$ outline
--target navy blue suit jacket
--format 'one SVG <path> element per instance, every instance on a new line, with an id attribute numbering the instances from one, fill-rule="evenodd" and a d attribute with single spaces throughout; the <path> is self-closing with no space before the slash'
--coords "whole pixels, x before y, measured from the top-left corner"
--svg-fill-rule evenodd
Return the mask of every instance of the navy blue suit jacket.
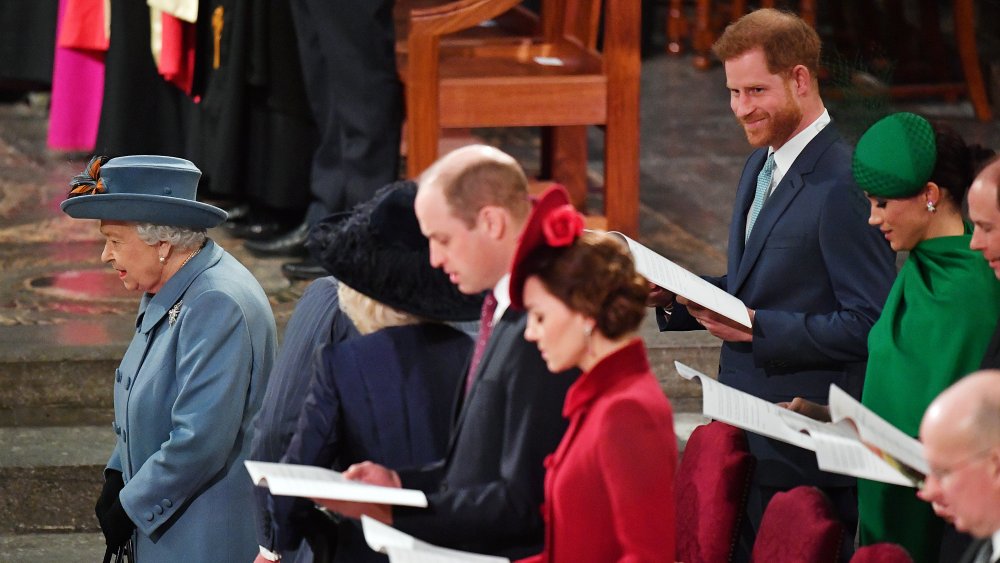
<path id="1" fill-rule="evenodd" d="M 369 460 L 393 468 L 420 465 L 439 459 L 444 453 L 451 425 L 450 406 L 455 388 L 463 378 L 473 345 L 470 336 L 446 325 L 430 323 L 389 328 L 329 345 L 324 348 L 296 429 L 282 462 L 320 466 L 343 470 L 353 463 Z M 367 546 L 357 521 L 338 525 L 337 562 L 386 561 Z M 289 512 L 294 503 L 286 497 L 273 501 L 279 548 L 286 549 L 299 541 L 298 532 L 287 525 Z"/>
<path id="2" fill-rule="evenodd" d="M 249 459 L 277 463 L 285 452 L 294 433 L 312 378 L 314 358 L 324 346 L 358 336 L 358 332 L 351 321 L 339 308 L 338 283 L 331 275 L 316 280 L 307 287 L 296 306 L 284 332 L 284 338 L 270 376 L 262 405 L 254 422 L 254 435 Z M 266 488 L 256 487 L 255 492 L 258 508 L 255 513 L 258 543 L 272 551 L 277 549 L 273 531 L 271 513 L 268 508 L 269 496 Z M 296 553 L 286 551 L 283 555 L 285 561 L 297 561 Z M 300 560 L 312 561 L 311 552 Z"/>
<path id="3" fill-rule="evenodd" d="M 870 206 L 851 176 L 852 151 L 830 123 L 805 147 L 767 200 L 745 244 L 746 216 L 753 200 L 757 176 L 766 159 L 768 149 L 758 149 L 749 156 L 741 176 L 730 227 L 727 275 L 708 280 L 739 298 L 755 312 L 752 343 L 722 343 L 719 381 L 772 402 L 788 401 L 797 396 L 826 405 L 831 382 L 859 399 L 866 369 L 868 332 L 879 316 L 896 274 L 894 255 L 879 231 L 867 224 Z M 854 479 L 818 471 L 814 453 L 748 433 L 751 450 L 758 458 L 757 483 L 782 489 L 803 484 L 826 486 L 851 486 Z M 668 322 L 658 310 L 661 330 L 691 330 L 701 328 L 683 307 L 677 307 Z"/>

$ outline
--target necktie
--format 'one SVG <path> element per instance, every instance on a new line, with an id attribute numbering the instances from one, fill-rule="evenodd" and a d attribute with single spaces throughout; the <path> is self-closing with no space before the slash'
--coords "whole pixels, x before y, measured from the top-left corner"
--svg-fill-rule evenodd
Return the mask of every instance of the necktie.
<path id="1" fill-rule="evenodd" d="M 991 563 L 993 554 L 992 547 L 992 542 L 990 538 L 983 540 L 983 544 L 977 553 L 973 563 Z"/>
<path id="2" fill-rule="evenodd" d="M 478 334 L 472 359 L 467 376 L 465 388 L 466 396 L 472 388 L 477 370 L 493 328 L 493 319 L 497 306 L 497 300 L 493 293 L 489 292 L 483 302 Z"/>
<path id="3" fill-rule="evenodd" d="M 772 151 L 768 156 L 761 171 L 758 175 L 755 194 L 747 221 L 746 238 L 745 240 L 749 238 L 750 233 L 757 218 L 769 193 L 775 165 L 774 154 Z"/>

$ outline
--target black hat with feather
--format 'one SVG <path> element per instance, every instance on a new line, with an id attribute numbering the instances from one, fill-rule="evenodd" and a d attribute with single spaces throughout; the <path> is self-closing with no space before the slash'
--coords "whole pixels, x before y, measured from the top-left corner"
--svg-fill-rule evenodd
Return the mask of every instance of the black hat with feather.
<path id="1" fill-rule="evenodd" d="M 442 270 L 432 267 L 429 260 L 429 244 L 419 227 L 414 210 L 417 185 L 411 181 L 398 181 L 381 188 L 370 201 L 360 204 L 351 212 L 331 215 L 313 227 L 306 245 L 311 254 L 329 272 L 340 281 L 359 292 L 390 307 L 430 320 L 445 321 L 463 321 L 479 319 L 483 295 L 463 295 Z"/>

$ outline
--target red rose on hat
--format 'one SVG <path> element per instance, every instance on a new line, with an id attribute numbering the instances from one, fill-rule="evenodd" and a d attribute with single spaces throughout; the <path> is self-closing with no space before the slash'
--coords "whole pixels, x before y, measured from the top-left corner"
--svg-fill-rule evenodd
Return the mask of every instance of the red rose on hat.
<path id="1" fill-rule="evenodd" d="M 542 230 L 547 244 L 552 247 L 561 247 L 571 245 L 575 239 L 581 235 L 584 229 L 584 221 L 582 215 L 576 211 L 572 205 L 566 204 L 552 210 L 542 221 Z"/>

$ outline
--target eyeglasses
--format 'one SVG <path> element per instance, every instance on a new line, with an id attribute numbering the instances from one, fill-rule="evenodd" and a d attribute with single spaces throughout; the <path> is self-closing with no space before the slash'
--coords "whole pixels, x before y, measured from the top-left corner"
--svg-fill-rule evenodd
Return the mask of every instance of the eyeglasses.
<path id="1" fill-rule="evenodd" d="M 971 465 L 975 462 L 983 459 L 995 449 L 991 446 L 977 452 L 946 468 L 941 468 L 931 467 L 928 477 L 933 477 L 939 481 L 946 479 L 949 476 L 962 470 Z"/>

